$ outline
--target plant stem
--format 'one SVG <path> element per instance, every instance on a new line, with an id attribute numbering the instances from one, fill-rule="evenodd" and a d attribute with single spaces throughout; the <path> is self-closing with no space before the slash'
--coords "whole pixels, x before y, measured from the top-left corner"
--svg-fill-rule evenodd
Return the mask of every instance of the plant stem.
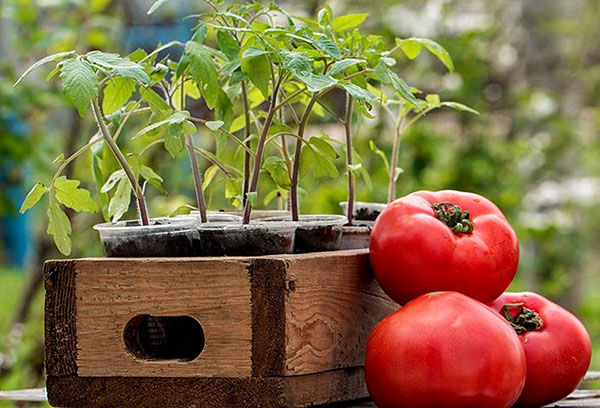
<path id="1" fill-rule="evenodd" d="M 258 143 L 254 164 L 254 169 L 249 189 L 249 194 L 257 191 L 258 184 L 262 162 L 262 157 L 267 135 L 274 117 L 277 97 L 281 83 L 283 82 L 284 76 L 281 72 L 279 78 L 275 84 L 271 98 L 271 104 L 266 118 L 263 127 Z M 244 225 L 250 223 L 251 205 L 250 200 L 246 200 L 246 205 L 244 206 L 243 221 Z"/>
<path id="2" fill-rule="evenodd" d="M 347 171 L 348 177 L 348 194 L 347 211 L 348 225 L 352 226 L 355 194 L 354 187 L 355 187 L 354 174 L 351 168 L 353 161 L 352 132 L 352 119 L 353 97 L 348 93 L 346 93 L 346 107 L 344 124 L 346 140 Z"/>
<path id="3" fill-rule="evenodd" d="M 200 216 L 201 223 L 206 223 L 207 221 L 206 207 L 203 189 L 202 188 L 202 179 L 199 170 L 197 159 L 194 148 L 194 144 L 192 135 L 186 135 L 186 143 L 191 164 L 194 181 L 194 187 L 196 196 L 197 206 Z M 180 107 L 182 111 L 185 109 L 185 93 L 184 84 L 185 76 L 181 75 L 181 87 L 180 92 L 181 98 L 180 103 Z"/>
<path id="4" fill-rule="evenodd" d="M 250 126 L 251 121 L 250 118 L 250 112 L 246 82 L 242 80 L 241 84 L 242 90 L 242 95 L 244 111 L 245 121 L 245 136 L 244 138 L 246 146 L 249 150 L 251 146 L 251 142 L 249 139 L 251 131 Z M 247 150 L 244 155 L 244 163 L 243 196 L 243 206 L 246 206 L 247 196 L 250 180 L 250 171 L 251 159 L 250 155 Z"/>
<path id="5" fill-rule="evenodd" d="M 298 126 L 298 135 L 299 139 L 297 139 L 296 144 L 294 158 L 294 163 L 292 173 L 290 189 L 292 217 L 294 221 L 299 221 L 299 212 L 298 197 L 297 193 L 299 173 L 300 163 L 300 159 L 302 144 L 302 139 L 304 135 L 305 128 L 311 113 L 313 107 L 322 93 L 314 93 L 308 103 Z"/>
<path id="6" fill-rule="evenodd" d="M 207 218 L 206 207 L 203 189 L 202 188 L 202 181 L 199 170 L 192 135 L 186 135 L 186 144 L 188 149 L 188 153 L 190 158 L 194 180 L 194 184 L 198 209 L 200 214 L 200 218 L 202 223 L 206 223 L 208 221 Z"/>
<path id="7" fill-rule="evenodd" d="M 400 141 L 402 132 L 402 123 L 403 121 L 401 117 L 397 122 L 396 129 L 396 133 L 393 144 L 392 154 L 389 172 L 388 197 L 388 204 L 392 202 L 395 198 L 396 192 L 396 171 L 398 163 L 398 158 L 400 145 Z"/>
<path id="8" fill-rule="evenodd" d="M 105 123 L 97 99 L 92 99 L 92 107 L 95 118 L 102 134 L 109 148 L 123 169 L 131 185 L 137 202 L 139 218 L 142 225 L 149 225 L 149 220 L 147 208 L 143 193 L 138 181 L 124 155 L 112 137 Z"/>

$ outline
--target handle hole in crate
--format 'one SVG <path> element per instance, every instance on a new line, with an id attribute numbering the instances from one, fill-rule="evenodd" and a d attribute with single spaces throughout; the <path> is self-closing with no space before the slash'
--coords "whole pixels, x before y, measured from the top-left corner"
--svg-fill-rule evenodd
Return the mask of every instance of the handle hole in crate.
<path id="1" fill-rule="evenodd" d="M 202 351 L 205 343 L 204 330 L 198 321 L 190 316 L 154 316 L 147 314 L 134 316 L 127 324 L 124 331 L 124 340 L 127 350 L 137 358 L 149 360 L 168 360 L 191 361 L 198 357 Z"/>

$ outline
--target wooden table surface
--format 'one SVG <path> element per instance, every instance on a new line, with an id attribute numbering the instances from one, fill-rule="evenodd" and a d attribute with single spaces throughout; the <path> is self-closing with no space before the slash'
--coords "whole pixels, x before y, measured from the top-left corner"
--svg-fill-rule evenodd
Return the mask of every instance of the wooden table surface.
<path id="1" fill-rule="evenodd" d="M 563 407 L 588 408 L 593 407 L 600 408 L 600 390 L 587 390 L 581 389 L 576 391 L 564 400 L 545 406 L 559 408 Z M 47 401 L 46 390 L 42 388 L 40 389 L 35 389 L 12 391 L 0 391 L 0 401 L 42 402 Z M 368 401 L 362 401 L 353 403 L 337 404 L 331 407 L 360 408 L 375 408 L 375 404 Z M 584 382 L 595 381 L 600 380 L 600 372 L 591 371 L 585 377 Z"/>

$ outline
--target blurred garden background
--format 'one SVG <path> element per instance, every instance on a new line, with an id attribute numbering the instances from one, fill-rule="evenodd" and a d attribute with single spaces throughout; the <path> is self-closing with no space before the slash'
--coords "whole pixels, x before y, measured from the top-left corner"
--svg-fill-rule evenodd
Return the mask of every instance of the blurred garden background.
<path id="1" fill-rule="evenodd" d="M 442 44 L 453 58 L 456 69 L 450 74 L 436 58 L 423 54 L 414 61 L 401 60 L 400 76 L 426 93 L 439 93 L 442 99 L 458 101 L 479 110 L 480 117 L 442 109 L 429 114 L 402 138 L 399 165 L 403 170 L 397 182 L 398 197 L 418 189 L 454 189 L 477 192 L 491 199 L 503 210 L 519 236 L 522 254 L 519 271 L 511 290 L 531 289 L 561 303 L 584 321 L 596 346 L 592 369 L 600 370 L 600 222 L 600 91 L 600 2 L 592 0 L 547 0 L 540 2 L 521 0 L 336 0 L 328 2 L 336 15 L 369 12 L 364 29 L 387 37 L 392 45 L 395 37 L 428 37 Z M 29 65 L 48 54 L 75 49 L 81 52 L 96 49 L 127 54 L 138 48 L 151 49 L 170 40 L 188 41 L 195 21 L 183 17 L 206 9 L 201 1 L 173 0 L 149 17 L 147 12 L 152 0 L 0 0 L 0 390 L 43 386 L 43 307 L 40 277 L 43 260 L 60 257 L 46 231 L 47 220 L 41 207 L 19 216 L 21 202 L 36 180 L 50 180 L 59 151 L 73 152 L 94 136 L 93 116 L 80 117 L 74 108 L 67 108 L 57 81 L 46 81 L 47 70 L 39 70 L 17 88 L 12 85 Z M 380 157 L 371 149 L 370 140 L 390 156 L 394 127 L 382 117 L 357 124 L 355 146 L 370 177 L 358 179 L 358 200 L 385 202 L 387 195 L 387 174 Z M 153 167 L 171 187 L 168 196 L 149 190 L 148 201 L 152 216 L 164 216 L 182 204 L 194 204 L 193 178 L 185 158 L 175 162 L 158 148 L 150 154 Z M 339 158 L 340 178 L 307 180 L 300 186 L 311 193 L 300 198 L 303 213 L 342 213 L 338 203 L 346 199 L 343 156 Z M 103 221 L 101 214 L 69 214 L 73 225 L 73 257 L 102 255 L 100 242 L 92 226 Z M 306 135 L 324 132 L 334 139 L 343 139 L 343 127 L 325 115 L 314 116 Z M 209 209 L 232 209 L 225 184 L 215 180 L 207 189 Z M 312 16 L 325 2 L 301 0 L 276 2 L 297 15 Z M 90 159 L 84 159 L 66 171 L 89 183 L 88 189 L 96 191 L 89 177 Z M 333 112 L 344 112 L 344 93 L 332 93 L 326 103 Z M 139 151 L 136 140 L 123 136 L 124 150 Z M 199 143 L 210 150 L 213 140 L 200 134 Z M 259 192 L 259 202 L 263 205 L 265 193 Z M 275 208 L 275 200 L 265 206 Z"/>

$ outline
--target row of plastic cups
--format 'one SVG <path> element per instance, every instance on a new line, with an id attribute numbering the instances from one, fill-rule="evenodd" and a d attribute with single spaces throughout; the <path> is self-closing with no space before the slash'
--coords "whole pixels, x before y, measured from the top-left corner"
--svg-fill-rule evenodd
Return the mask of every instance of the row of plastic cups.
<path id="1" fill-rule="evenodd" d="M 198 213 L 167 218 L 152 219 L 150 226 L 140 226 L 138 221 L 128 221 L 100 224 L 93 227 L 99 232 L 107 257 L 160 257 L 213 256 L 256 256 L 260 255 L 337 250 L 340 246 L 343 225 L 347 223 L 346 217 L 335 215 L 309 215 L 301 216 L 298 222 L 291 221 L 289 216 L 280 216 L 251 221 L 249 224 L 242 224 L 239 216 L 222 213 L 208 213 L 208 223 L 201 223 Z"/>

